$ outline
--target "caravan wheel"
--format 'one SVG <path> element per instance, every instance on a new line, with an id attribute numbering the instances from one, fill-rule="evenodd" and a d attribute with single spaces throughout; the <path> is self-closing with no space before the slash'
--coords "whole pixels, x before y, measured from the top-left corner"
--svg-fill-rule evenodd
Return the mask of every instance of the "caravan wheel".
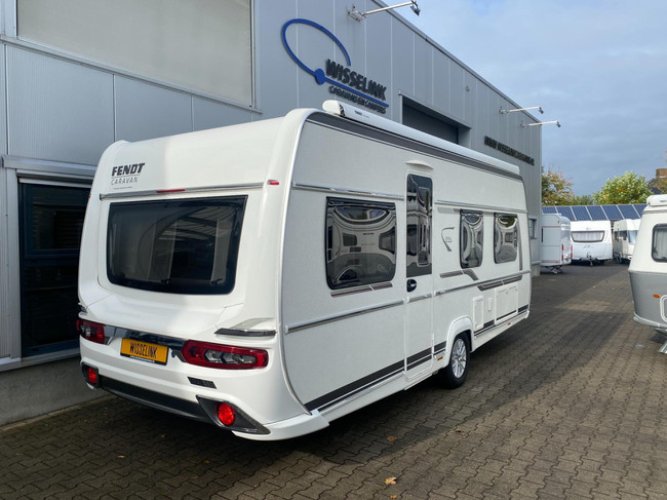
<path id="1" fill-rule="evenodd" d="M 459 334 L 454 340 L 451 352 L 448 366 L 437 374 L 440 381 L 445 387 L 453 389 L 461 386 L 465 381 L 469 370 L 470 360 L 470 351 L 467 339 L 465 334 Z"/>

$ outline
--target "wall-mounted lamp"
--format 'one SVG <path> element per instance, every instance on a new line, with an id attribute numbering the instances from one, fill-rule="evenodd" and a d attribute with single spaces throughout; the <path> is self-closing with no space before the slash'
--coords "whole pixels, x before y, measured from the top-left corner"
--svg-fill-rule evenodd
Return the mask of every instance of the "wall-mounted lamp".
<path id="1" fill-rule="evenodd" d="M 352 9 L 348 10 L 348 15 L 358 22 L 360 22 L 370 15 L 377 13 L 394 9 L 406 6 L 410 6 L 412 10 L 416 15 L 420 15 L 420 9 L 418 5 L 416 0 L 411 0 L 394 5 L 375 9 L 372 9 L 365 12 L 359 11 L 353 4 Z"/>
<path id="2" fill-rule="evenodd" d="M 510 113 L 523 111 L 538 110 L 540 114 L 543 114 L 544 112 L 541 106 L 535 106 L 531 107 L 512 109 L 503 109 L 502 106 L 499 110 L 499 114 L 506 114 Z"/>
<path id="3" fill-rule="evenodd" d="M 546 121 L 530 123 L 526 123 L 522 122 L 520 127 L 531 127 L 547 125 L 555 125 L 560 128 L 561 126 L 560 122 L 556 120 L 551 120 L 553 121 Z"/>

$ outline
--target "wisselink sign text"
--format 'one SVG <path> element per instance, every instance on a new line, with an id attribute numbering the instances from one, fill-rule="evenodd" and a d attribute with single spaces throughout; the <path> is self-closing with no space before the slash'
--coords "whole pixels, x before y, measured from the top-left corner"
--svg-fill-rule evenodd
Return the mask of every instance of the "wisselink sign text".
<path id="1" fill-rule="evenodd" d="M 387 87 L 352 69 L 350 56 L 340 40 L 330 31 L 324 27 L 308 19 L 297 18 L 287 21 L 283 26 L 281 32 L 282 43 L 289 56 L 302 70 L 313 76 L 318 85 L 329 84 L 329 92 L 339 97 L 384 114 L 389 105 L 386 101 L 386 93 Z M 301 61 L 291 48 L 287 40 L 286 34 L 289 26 L 299 24 L 311 27 L 323 33 L 333 41 L 345 58 L 345 65 L 331 59 L 325 61 L 324 68 L 311 68 Z"/>

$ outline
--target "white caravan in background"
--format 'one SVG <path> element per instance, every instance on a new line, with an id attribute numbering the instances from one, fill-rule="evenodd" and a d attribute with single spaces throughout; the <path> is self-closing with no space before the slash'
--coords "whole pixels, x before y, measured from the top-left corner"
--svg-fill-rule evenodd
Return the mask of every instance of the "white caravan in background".
<path id="1" fill-rule="evenodd" d="M 647 198 L 647 205 L 643 213 L 632 260 L 629 266 L 629 271 L 635 312 L 634 319 L 639 323 L 650 326 L 663 333 L 667 333 L 667 195 L 654 195 Z M 667 352 L 667 342 L 661 347 L 661 352 Z"/>
<path id="2" fill-rule="evenodd" d="M 289 438 L 322 429 L 333 420 L 436 374 L 447 387 L 461 386 L 468 372 L 471 352 L 528 316 L 531 290 L 530 260 L 524 187 L 517 167 L 335 101 L 326 101 L 324 111 L 299 109 L 280 118 L 132 143 L 116 142 L 103 153 L 93 184 L 83 230 L 79 282 L 82 372 L 88 384 L 147 405 L 215 424 L 249 439 L 270 440 Z"/>
<path id="3" fill-rule="evenodd" d="M 613 257 L 612 252 L 611 225 L 610 221 L 606 220 L 600 221 L 571 221 L 571 235 L 573 243 L 573 251 L 572 260 L 576 262 L 588 262 L 592 265 L 598 263 L 602 264 Z"/>
<path id="4" fill-rule="evenodd" d="M 640 224 L 640 219 L 623 219 L 614 222 L 612 228 L 612 235 L 613 257 L 618 263 L 629 262 L 632 258 Z"/>
<path id="5" fill-rule="evenodd" d="M 569 219 L 559 214 L 542 214 L 540 221 L 541 227 L 541 237 L 540 250 L 541 266 L 545 268 L 550 272 L 556 273 L 561 272 L 562 265 L 570 265 L 572 258 L 571 224 Z"/>

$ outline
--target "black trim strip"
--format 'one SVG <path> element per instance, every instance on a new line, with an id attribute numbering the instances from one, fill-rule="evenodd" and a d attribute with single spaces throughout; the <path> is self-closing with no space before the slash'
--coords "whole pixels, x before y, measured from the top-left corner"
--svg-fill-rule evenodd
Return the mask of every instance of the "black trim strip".
<path id="1" fill-rule="evenodd" d="M 492 321 L 486 322 L 483 326 L 482 330 L 489 328 L 490 328 L 494 323 L 493 319 Z"/>
<path id="2" fill-rule="evenodd" d="M 488 164 L 475 159 L 445 150 L 429 144 L 368 125 L 342 118 L 322 112 L 310 114 L 306 121 L 362 136 L 366 138 L 394 146 L 465 165 L 482 170 L 498 174 L 507 177 L 522 180 L 521 176 L 494 165 Z"/>
<path id="3" fill-rule="evenodd" d="M 407 358 L 407 369 L 411 369 L 420 364 L 429 360 L 432 356 L 432 351 L 430 347 L 429 348 L 412 355 Z"/>
<path id="4" fill-rule="evenodd" d="M 522 306 L 518 309 L 519 314 L 520 313 L 524 312 L 528 310 L 529 306 L 527 303 L 526 305 Z"/>
<path id="5" fill-rule="evenodd" d="M 446 350 L 446 346 L 447 342 L 445 341 L 434 346 L 434 355 L 440 354 L 442 352 Z"/>
<path id="6" fill-rule="evenodd" d="M 508 284 L 521 281 L 524 273 L 519 274 L 508 277 L 501 278 L 501 279 L 483 283 L 478 285 L 479 291 L 485 291 L 490 289 L 495 288 Z"/>
<path id="7" fill-rule="evenodd" d="M 503 320 L 503 319 L 516 314 L 517 312 L 517 310 L 513 310 L 508 313 L 498 318 L 497 317 L 497 321 L 499 321 Z"/>
<path id="8" fill-rule="evenodd" d="M 404 365 L 405 361 L 401 360 L 356 381 L 339 388 L 329 393 L 319 397 L 303 405 L 310 411 L 317 409 L 323 409 L 334 404 L 339 401 L 356 393 L 360 392 L 370 386 L 385 380 L 404 371 Z"/>
<path id="9" fill-rule="evenodd" d="M 203 410 L 199 404 L 135 386 L 113 379 L 100 376 L 100 387 L 112 393 L 135 402 L 158 409 L 204 422 L 211 423 L 211 421 Z"/>
<path id="10" fill-rule="evenodd" d="M 441 273 L 440 276 L 442 278 L 447 278 L 461 275 L 465 275 L 470 277 L 473 281 L 478 281 L 479 279 L 473 270 L 469 269 L 462 269 L 464 270 L 454 271 L 455 272 Z"/>

